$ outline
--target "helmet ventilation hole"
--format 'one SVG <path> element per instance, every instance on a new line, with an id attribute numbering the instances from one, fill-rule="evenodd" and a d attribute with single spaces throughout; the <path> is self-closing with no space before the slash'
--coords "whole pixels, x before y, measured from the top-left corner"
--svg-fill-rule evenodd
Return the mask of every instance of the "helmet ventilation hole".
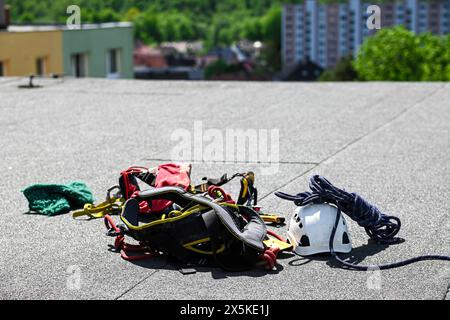
<path id="1" fill-rule="evenodd" d="M 301 221 L 299 224 L 300 229 L 301 228 L 303 228 L 303 225 Z"/>
<path id="2" fill-rule="evenodd" d="M 309 247 L 310 245 L 309 237 L 305 235 L 303 235 L 300 240 L 299 245 L 299 246 L 304 247 Z"/>
<path id="3" fill-rule="evenodd" d="M 343 234 L 342 243 L 344 244 L 348 244 L 350 243 L 349 238 L 347 232 L 344 232 Z"/>

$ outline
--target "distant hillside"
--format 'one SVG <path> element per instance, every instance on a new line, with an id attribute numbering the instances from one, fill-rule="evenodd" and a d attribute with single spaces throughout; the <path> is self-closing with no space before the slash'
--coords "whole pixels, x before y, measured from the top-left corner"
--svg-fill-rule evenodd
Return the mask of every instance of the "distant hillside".
<path id="1" fill-rule="evenodd" d="M 267 50 L 267 61 L 275 69 L 279 69 L 280 65 L 281 35 L 281 3 L 301 3 L 303 0 L 5 0 L 11 7 L 12 21 L 16 23 L 65 23 L 67 18 L 66 9 L 69 5 L 75 4 L 80 6 L 82 14 L 81 19 L 83 23 L 92 23 L 116 21 L 132 21 L 135 25 L 135 37 L 149 44 L 165 41 L 196 40 L 203 40 L 207 49 L 219 45 L 226 45 L 241 39 L 260 40 L 265 42 Z M 330 0 L 325 0 L 321 2 L 337 2 Z"/>
<path id="2" fill-rule="evenodd" d="M 124 20 L 130 20 L 136 23 L 136 35 L 146 42 L 201 39 L 213 44 L 229 43 L 243 37 L 253 39 L 264 40 L 264 18 L 271 8 L 277 7 L 280 13 L 279 6 L 283 3 L 300 3 L 304 0 L 5 0 L 11 7 L 12 20 L 16 23 L 63 23 L 67 20 L 66 9 L 71 4 L 79 5 L 82 11 L 82 22 L 86 23 L 95 22 L 104 22 Z M 323 0 L 319 2 L 340 2 L 331 0 Z"/>

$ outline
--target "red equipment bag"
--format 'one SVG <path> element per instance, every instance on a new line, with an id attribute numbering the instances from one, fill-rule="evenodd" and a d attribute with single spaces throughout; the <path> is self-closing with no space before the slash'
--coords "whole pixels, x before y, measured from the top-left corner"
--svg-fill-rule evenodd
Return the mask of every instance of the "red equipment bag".
<path id="1" fill-rule="evenodd" d="M 191 165 L 171 163 L 159 165 L 157 168 L 149 169 L 145 167 L 139 167 L 135 166 L 131 167 L 126 170 L 121 172 L 119 182 L 122 195 L 125 200 L 135 197 L 137 191 L 141 191 L 137 179 L 154 188 L 159 188 L 169 186 L 176 186 L 188 190 L 191 183 L 190 175 L 191 171 Z M 146 214 L 154 213 L 159 214 L 164 212 L 172 207 L 173 202 L 168 200 L 153 200 L 149 201 L 141 201 L 139 204 L 139 213 Z"/>

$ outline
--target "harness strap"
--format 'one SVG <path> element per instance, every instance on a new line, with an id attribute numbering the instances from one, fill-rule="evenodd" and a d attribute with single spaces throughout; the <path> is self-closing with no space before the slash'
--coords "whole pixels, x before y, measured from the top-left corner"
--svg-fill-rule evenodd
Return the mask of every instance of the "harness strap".
<path id="1" fill-rule="evenodd" d="M 230 178 L 228 178 L 226 173 L 217 179 L 204 177 L 201 179 L 206 182 L 203 183 L 195 186 L 194 185 L 194 190 L 199 193 L 202 193 L 207 192 L 209 187 L 212 186 L 221 186 L 229 182 L 235 178 L 239 176 L 243 177 L 245 174 L 241 173 L 237 173 L 235 174 Z"/>
<path id="2" fill-rule="evenodd" d="M 214 259 L 218 261 L 217 257 L 218 245 L 218 240 L 217 236 L 219 232 L 219 225 L 217 219 L 217 217 L 214 211 L 215 210 L 212 210 L 202 214 L 202 218 L 205 224 L 205 227 L 207 231 L 208 237 L 209 235 L 212 250 Z"/>
<path id="3" fill-rule="evenodd" d="M 236 265 L 233 266 L 229 264 L 224 264 L 221 260 L 217 255 L 218 251 L 218 243 L 219 241 L 218 236 L 220 233 L 220 227 L 218 218 L 215 211 L 211 210 L 204 214 L 202 216 L 207 232 L 209 236 L 213 254 L 214 260 L 222 269 L 228 271 L 232 272 L 243 271 L 250 269 L 252 267 L 249 265 L 247 265 L 237 257 L 236 260 Z"/>
<path id="4" fill-rule="evenodd" d="M 202 205 L 209 208 L 213 209 L 217 216 L 230 233 L 235 237 L 249 246 L 261 253 L 264 249 L 263 241 L 267 230 L 264 222 L 256 212 L 249 208 L 244 206 L 239 206 L 239 210 L 242 211 L 249 217 L 247 225 L 242 231 L 237 227 L 235 222 L 228 211 L 227 211 L 220 205 L 204 197 L 198 195 L 194 195 L 178 187 L 163 187 L 156 189 L 152 189 L 139 192 L 138 197 L 139 200 L 150 199 L 168 199 L 173 201 L 183 207 L 183 203 L 193 203 Z M 121 219 L 125 222 L 121 214 Z"/>
<path id="5" fill-rule="evenodd" d="M 145 246 L 141 244 L 135 245 L 129 244 L 125 242 L 125 236 L 120 228 L 119 229 L 110 215 L 105 215 L 104 220 L 105 225 L 108 230 L 108 235 L 116 235 L 114 246 L 115 250 L 120 252 L 122 258 L 127 261 L 137 261 L 149 259 L 154 257 L 159 256 L 159 252 L 154 251 L 149 249 Z M 143 253 L 140 255 L 129 255 L 128 252 Z"/>
<path id="6" fill-rule="evenodd" d="M 252 206 L 256 206 L 257 204 L 257 190 L 254 185 L 254 173 L 252 172 L 248 172 L 242 177 L 240 182 L 241 186 L 241 187 L 238 198 L 237 204 L 242 205 Z"/>

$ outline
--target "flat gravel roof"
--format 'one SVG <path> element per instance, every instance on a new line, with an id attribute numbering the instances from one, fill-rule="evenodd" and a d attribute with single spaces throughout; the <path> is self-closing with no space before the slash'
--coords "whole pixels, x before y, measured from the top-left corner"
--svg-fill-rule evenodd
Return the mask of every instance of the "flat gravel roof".
<path id="1" fill-rule="evenodd" d="M 215 269 L 199 268 L 196 274 L 183 275 L 163 258 L 135 264 L 121 260 L 120 255 L 107 250 L 114 240 L 106 236 L 102 220 L 76 221 L 69 214 L 52 217 L 26 214 L 29 205 L 20 190 L 33 183 L 66 183 L 76 180 L 84 180 L 93 191 L 98 201 L 103 201 L 108 188 L 118 183 L 119 172 L 133 164 L 152 166 L 172 160 L 181 135 L 202 141 L 201 135 L 213 137 L 219 145 L 228 132 L 247 130 L 246 134 L 278 133 L 279 141 L 270 146 L 277 164 L 227 150 L 225 140 L 222 161 L 203 163 L 205 152 L 192 151 L 193 179 L 197 183 L 203 176 L 218 177 L 222 174 L 254 170 L 263 210 L 290 217 L 294 212 L 295 206 L 274 196 L 275 190 L 296 193 L 308 190 L 309 176 L 321 173 L 337 186 L 360 194 L 383 211 L 401 218 L 404 243 L 387 247 L 368 243 L 368 238 L 363 229 L 348 219 L 354 249 L 346 258 L 361 264 L 387 263 L 425 254 L 450 255 L 450 201 L 450 83 L 337 83 L 191 82 L 84 79 L 35 80 L 41 89 L 19 89 L 18 85 L 27 83 L 26 79 L 0 78 L 0 165 L 2 177 L 0 187 L 0 242 L 0 299 L 11 299 L 269 299 L 445 299 L 450 284 L 450 263 L 434 261 L 422 262 L 394 270 L 363 272 L 340 269 L 327 255 L 307 259 L 287 254 L 279 257 L 279 269 L 268 273 L 261 270 L 239 273 L 230 273 Z M 81 287 L 75 289 L 69 285 L 74 270 L 80 270 Z M 238 181 L 230 184 L 232 193 L 237 194 Z M 287 227 L 274 229 L 284 235 Z M 212 142 L 203 140 L 205 149 Z"/>

